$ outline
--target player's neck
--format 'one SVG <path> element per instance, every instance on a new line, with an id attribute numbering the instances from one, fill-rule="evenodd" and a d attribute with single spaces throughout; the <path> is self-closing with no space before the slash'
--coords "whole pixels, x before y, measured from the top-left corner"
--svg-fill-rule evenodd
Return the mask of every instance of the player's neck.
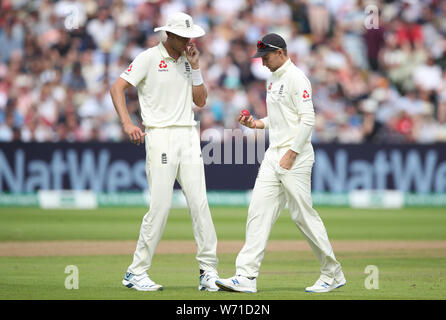
<path id="1" fill-rule="evenodd" d="M 288 56 L 284 56 L 282 60 L 279 63 L 277 67 L 277 69 L 276 67 L 274 71 L 273 69 L 273 72 L 277 71 L 279 69 L 288 61 Z"/>

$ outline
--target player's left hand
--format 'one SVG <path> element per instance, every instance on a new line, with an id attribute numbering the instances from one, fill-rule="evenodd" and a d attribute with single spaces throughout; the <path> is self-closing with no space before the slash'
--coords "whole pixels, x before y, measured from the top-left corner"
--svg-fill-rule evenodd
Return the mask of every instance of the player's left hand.
<path id="1" fill-rule="evenodd" d="M 200 54 L 195 44 L 195 43 L 190 42 L 187 47 L 186 52 L 186 56 L 193 70 L 194 69 L 198 69 L 199 67 L 199 56 Z"/>
<path id="2" fill-rule="evenodd" d="M 281 159 L 279 164 L 280 166 L 281 167 L 286 170 L 290 170 L 294 163 L 297 153 L 293 151 L 291 149 L 287 151 Z"/>

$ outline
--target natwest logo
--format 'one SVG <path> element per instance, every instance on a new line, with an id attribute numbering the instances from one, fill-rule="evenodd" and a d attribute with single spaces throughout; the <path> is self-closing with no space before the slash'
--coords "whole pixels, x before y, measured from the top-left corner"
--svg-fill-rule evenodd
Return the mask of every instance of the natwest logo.
<path id="1" fill-rule="evenodd" d="M 132 64 L 130 64 L 128 69 L 127 70 L 129 73 L 132 69 Z"/>
<path id="2" fill-rule="evenodd" d="M 271 82 L 268 87 L 268 91 L 270 91 L 272 87 L 272 82 Z"/>
<path id="3" fill-rule="evenodd" d="M 303 93 L 302 97 L 304 98 L 302 99 L 309 99 L 310 97 L 309 92 L 308 94 L 307 90 L 304 90 Z"/>
<path id="4" fill-rule="evenodd" d="M 167 68 L 167 65 L 164 60 L 161 60 L 159 65 L 159 69 L 161 69 L 158 71 L 168 71 L 166 70 L 162 70 Z"/>

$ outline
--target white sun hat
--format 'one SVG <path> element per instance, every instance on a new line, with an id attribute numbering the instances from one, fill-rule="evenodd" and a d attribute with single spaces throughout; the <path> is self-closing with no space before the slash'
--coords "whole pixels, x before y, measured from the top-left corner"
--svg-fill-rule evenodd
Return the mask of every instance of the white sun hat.
<path id="1" fill-rule="evenodd" d="M 165 31 L 170 32 L 185 38 L 195 38 L 203 36 L 205 33 L 204 29 L 197 25 L 195 25 L 191 16 L 187 14 L 181 12 L 177 12 L 172 14 L 168 16 L 167 21 L 165 26 L 158 27 L 154 29 L 155 32 L 160 31 Z"/>

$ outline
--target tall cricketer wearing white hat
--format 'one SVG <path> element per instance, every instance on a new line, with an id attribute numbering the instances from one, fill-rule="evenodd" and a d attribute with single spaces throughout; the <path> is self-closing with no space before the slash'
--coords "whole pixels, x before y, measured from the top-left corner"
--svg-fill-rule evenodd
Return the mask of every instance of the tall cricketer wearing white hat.
<path id="1" fill-rule="evenodd" d="M 205 31 L 199 26 L 193 23 L 192 17 L 182 12 L 178 12 L 173 14 L 168 17 L 165 26 L 158 27 L 154 29 L 155 32 L 159 31 L 163 31 L 170 32 L 185 38 L 194 38 L 201 37 L 205 35 Z"/>
<path id="2" fill-rule="evenodd" d="M 218 278 L 217 270 L 218 260 L 216 255 L 217 239 L 207 200 L 204 171 L 199 135 L 195 126 L 194 115 L 192 110 L 193 104 L 203 108 L 206 104 L 207 92 L 199 68 L 199 52 L 190 39 L 203 36 L 205 32 L 202 28 L 194 24 L 192 17 L 184 13 L 176 13 L 169 16 L 164 26 L 158 27 L 154 31 L 166 31 L 167 39 L 159 44 L 140 53 L 120 76 L 110 90 L 114 105 L 119 115 L 124 130 L 132 142 L 138 144 L 145 143 L 146 155 L 146 171 L 150 194 L 150 208 L 144 217 L 141 225 L 139 238 L 132 262 L 128 269 L 122 282 L 125 286 L 141 291 L 153 291 L 162 290 L 162 286 L 152 281 L 147 273 L 151 266 L 154 253 L 163 233 L 170 209 L 175 179 L 180 184 L 189 206 L 197 249 L 196 257 L 200 271 L 199 290 L 218 291 L 214 281 Z M 124 92 L 131 85 L 137 88 L 143 123 L 145 128 L 144 132 L 130 120 L 125 101 Z"/>

